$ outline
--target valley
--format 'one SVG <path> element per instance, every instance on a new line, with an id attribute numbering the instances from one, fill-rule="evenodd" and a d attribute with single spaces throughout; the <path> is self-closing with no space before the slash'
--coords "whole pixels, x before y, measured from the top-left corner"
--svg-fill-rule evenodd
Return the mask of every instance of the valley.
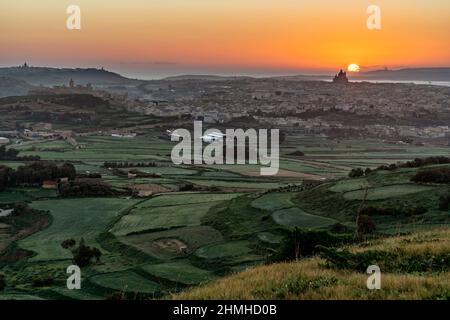
<path id="1" fill-rule="evenodd" d="M 449 212 L 439 208 L 440 197 L 450 194 L 450 187 L 440 184 L 419 184 L 409 181 L 420 168 L 401 168 L 393 170 L 377 170 L 364 177 L 348 178 L 350 170 L 361 167 L 374 169 L 381 165 L 446 154 L 449 149 L 438 146 L 403 146 L 367 139 L 337 140 L 311 135 L 287 136 L 281 147 L 280 167 L 286 174 L 270 177 L 253 176 L 246 173 L 259 169 L 254 165 L 172 165 L 170 158 L 171 142 L 159 138 L 161 132 L 155 131 L 132 138 L 118 138 L 92 135 L 76 138 L 83 148 L 75 149 L 65 141 L 58 140 L 14 146 L 21 156 L 39 156 L 41 160 L 72 163 L 80 177 L 94 175 L 114 190 L 122 191 L 149 185 L 154 191 L 142 197 L 136 195 L 64 197 L 57 190 L 17 187 L 0 191 L 0 202 L 3 207 L 20 202 L 51 217 L 50 223 L 9 244 L 0 258 L 1 272 L 8 275 L 8 286 L 2 298 L 69 299 L 100 299 L 116 297 L 118 293 L 127 298 L 159 298 L 236 273 L 267 262 L 291 229 L 295 226 L 305 230 L 332 231 L 338 227 L 351 233 L 355 228 L 355 215 L 359 206 L 399 208 L 406 212 L 420 206 L 426 211 L 417 214 L 377 215 L 372 216 L 379 237 L 432 230 L 448 226 Z M 72 263 L 70 252 L 60 246 L 65 239 L 82 239 L 89 245 L 101 249 L 101 261 L 83 269 L 82 291 L 65 290 L 65 269 Z M 12 236 L 6 220 L 2 226 L 0 244 Z M 0 165 L 18 167 L 25 162 L 1 161 Z M 119 169 L 104 167 L 105 162 L 123 163 Z M 304 156 L 293 156 L 294 151 L 302 151 Z M 150 167 L 140 167 L 144 163 L 152 163 Z M 296 174 L 308 175 L 306 180 Z"/>

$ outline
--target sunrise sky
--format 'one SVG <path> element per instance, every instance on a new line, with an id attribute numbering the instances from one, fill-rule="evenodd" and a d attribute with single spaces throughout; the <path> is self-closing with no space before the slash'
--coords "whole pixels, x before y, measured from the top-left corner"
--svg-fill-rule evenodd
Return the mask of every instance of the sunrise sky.
<path id="1" fill-rule="evenodd" d="M 26 61 L 34 65 L 67 66 L 101 66 L 130 75 L 143 77 L 158 73 L 167 74 L 193 72 L 242 73 L 290 73 L 294 72 L 315 73 L 325 72 L 356 63 L 364 70 L 381 67 L 450 66 L 450 0 L 338 0 L 134 0 L 2 0 L 0 6 L 0 66 L 18 65 Z M 82 31 L 71 31 L 66 29 L 66 7 L 71 4 L 80 5 L 82 12 Z M 371 31 L 366 28 L 366 9 L 371 4 L 380 5 L 382 12 L 382 31 Z"/>

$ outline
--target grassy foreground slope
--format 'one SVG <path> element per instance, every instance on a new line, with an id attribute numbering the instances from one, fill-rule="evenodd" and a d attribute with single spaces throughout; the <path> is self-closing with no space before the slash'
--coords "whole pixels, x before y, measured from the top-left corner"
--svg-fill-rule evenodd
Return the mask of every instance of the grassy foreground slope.
<path id="1" fill-rule="evenodd" d="M 290 263 L 280 263 L 255 267 L 208 284 L 167 297 L 173 299 L 450 299 L 450 265 L 448 261 L 450 254 L 450 228 L 416 233 L 415 234 L 373 240 L 346 248 L 353 256 L 367 256 L 367 266 L 374 264 L 379 265 L 381 269 L 381 290 L 368 290 L 366 284 L 369 275 L 356 267 L 351 267 L 351 262 L 346 268 L 332 263 L 328 260 L 318 256 Z"/>

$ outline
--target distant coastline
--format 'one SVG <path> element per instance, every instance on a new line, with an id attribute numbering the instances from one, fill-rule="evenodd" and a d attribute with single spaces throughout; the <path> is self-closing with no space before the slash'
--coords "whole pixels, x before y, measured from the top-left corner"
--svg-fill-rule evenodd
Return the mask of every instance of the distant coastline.
<path id="1" fill-rule="evenodd" d="M 124 70 L 118 70 L 110 71 L 103 68 L 71 68 L 37 67 L 25 65 L 13 67 L 0 67 L 0 76 L 6 81 L 25 81 L 24 85 L 45 85 L 50 86 L 67 84 L 71 78 L 78 84 L 84 85 L 88 83 L 99 85 L 121 85 L 136 84 L 141 81 L 164 80 L 230 80 L 240 78 L 252 78 L 259 79 L 266 78 L 295 81 L 332 81 L 334 74 L 330 73 L 302 73 L 298 71 L 290 70 L 215 70 L 211 69 L 204 72 L 200 70 L 172 69 L 142 69 L 138 74 Z M 412 68 L 393 70 L 388 69 L 365 72 L 347 74 L 350 82 L 389 83 L 428 85 L 450 87 L 450 68 L 446 67 L 440 68 Z"/>
<path id="2" fill-rule="evenodd" d="M 431 81 L 411 80 L 382 80 L 384 79 L 378 80 L 368 80 L 360 79 L 354 80 L 350 79 L 350 82 L 357 83 L 367 82 L 370 83 L 380 83 L 380 84 L 384 83 L 411 84 L 422 85 L 426 85 L 441 86 L 450 87 L 450 81 Z M 324 81 L 331 82 L 331 80 L 329 79 L 324 79 Z"/>

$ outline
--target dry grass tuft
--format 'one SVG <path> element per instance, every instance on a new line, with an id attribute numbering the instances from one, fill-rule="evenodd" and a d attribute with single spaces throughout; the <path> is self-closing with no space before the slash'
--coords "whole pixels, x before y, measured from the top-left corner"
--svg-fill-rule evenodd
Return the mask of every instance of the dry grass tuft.
<path id="1" fill-rule="evenodd" d="M 382 273 L 382 290 L 369 290 L 366 286 L 368 275 L 354 271 L 330 269 L 325 266 L 325 261 L 318 256 L 298 262 L 282 263 L 255 267 L 239 273 L 231 275 L 214 282 L 173 295 L 167 298 L 176 299 L 238 299 L 242 300 L 257 299 L 331 299 L 336 300 L 351 299 L 450 299 L 450 272 L 411 274 L 400 273 L 396 274 Z M 360 252 L 368 250 L 378 250 L 400 252 L 417 256 L 427 253 L 441 254 L 450 251 L 450 229 L 442 229 L 369 242 L 362 245 L 354 246 L 347 248 L 353 252 Z"/>

